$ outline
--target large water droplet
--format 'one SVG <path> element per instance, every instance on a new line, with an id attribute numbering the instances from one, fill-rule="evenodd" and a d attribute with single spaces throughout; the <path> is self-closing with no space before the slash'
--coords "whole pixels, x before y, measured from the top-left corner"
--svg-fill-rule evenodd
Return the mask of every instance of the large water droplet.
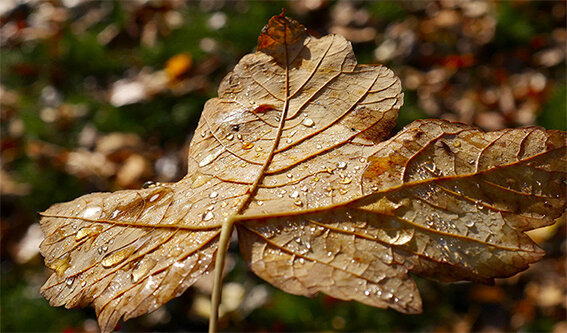
<path id="1" fill-rule="evenodd" d="M 199 164 L 200 167 L 203 167 L 211 163 L 212 162 L 219 156 L 223 153 L 224 149 L 225 148 L 221 149 L 220 149 L 211 154 L 207 155 Z"/>
<path id="2" fill-rule="evenodd" d="M 154 181 L 149 180 L 151 181 L 146 181 L 142 186 L 143 189 L 145 189 L 156 186 L 157 183 Z"/>
<path id="3" fill-rule="evenodd" d="M 471 227 L 475 226 L 474 225 L 474 221 L 469 219 L 470 220 L 465 220 L 465 226 L 470 228 Z"/>
<path id="4" fill-rule="evenodd" d="M 314 121 L 310 118 L 305 118 L 302 123 L 302 125 L 306 126 L 307 127 L 312 127 L 314 125 Z"/>
<path id="5" fill-rule="evenodd" d="M 340 169 L 345 169 L 347 166 L 347 162 L 342 161 L 337 163 L 337 168 Z"/>
<path id="6" fill-rule="evenodd" d="M 79 241 L 87 237 L 92 236 L 99 233 L 104 228 L 100 225 L 95 225 L 97 226 L 94 226 L 82 228 L 76 233 L 75 238 L 76 241 Z"/>
<path id="7" fill-rule="evenodd" d="M 382 295 L 384 300 L 385 298 L 386 300 L 391 298 L 393 297 L 393 293 L 389 291 L 384 291 Z"/>
<path id="8" fill-rule="evenodd" d="M 299 197 L 299 193 L 298 191 L 294 191 L 291 195 L 290 193 L 290 198 L 297 199 Z"/>
<path id="9" fill-rule="evenodd" d="M 73 277 L 69 277 L 65 280 L 65 284 L 69 287 L 71 287 L 73 285 L 75 278 Z"/>
<path id="10" fill-rule="evenodd" d="M 115 209 L 117 210 L 114 210 L 110 217 L 112 219 L 116 218 L 121 211 L 119 209 Z"/>
<path id="11" fill-rule="evenodd" d="M 70 267 L 70 259 L 68 254 L 66 254 L 58 258 L 48 261 L 46 261 L 46 266 L 51 269 L 55 271 L 59 276 L 63 275 L 66 270 Z"/>
<path id="12" fill-rule="evenodd" d="M 149 202 L 153 202 L 157 199 L 159 198 L 159 194 L 154 194 L 149 200 Z"/>
<path id="13" fill-rule="evenodd" d="M 386 229 L 379 233 L 379 237 L 383 240 L 390 244 L 395 245 L 403 245 L 409 242 L 413 237 L 414 233 L 413 229 L 400 229 L 394 230 L 390 229 Z"/>
<path id="14" fill-rule="evenodd" d="M 216 198 L 218 196 L 218 192 L 214 191 L 209 194 L 209 198 Z"/>
<path id="15" fill-rule="evenodd" d="M 246 143 L 243 143 L 242 147 L 243 148 L 241 149 L 248 150 L 254 147 L 254 143 L 250 142 Z"/>
<path id="16" fill-rule="evenodd" d="M 206 221 L 213 219 L 214 215 L 211 211 L 209 211 L 205 213 L 202 217 L 203 220 Z"/>
<path id="17" fill-rule="evenodd" d="M 116 251 L 107 256 L 101 261 L 101 265 L 106 268 L 112 267 L 117 265 L 122 262 L 128 257 L 134 253 L 135 249 L 131 247 Z"/>
<path id="18" fill-rule="evenodd" d="M 88 219 L 95 217 L 98 214 L 102 211 L 102 208 L 97 206 L 93 206 L 95 207 L 87 207 L 83 212 L 81 215 L 81 217 Z"/>
<path id="19" fill-rule="evenodd" d="M 137 283 L 142 277 L 146 276 L 155 265 L 156 264 L 156 260 L 152 258 L 143 258 L 135 267 L 131 275 L 133 283 Z"/>

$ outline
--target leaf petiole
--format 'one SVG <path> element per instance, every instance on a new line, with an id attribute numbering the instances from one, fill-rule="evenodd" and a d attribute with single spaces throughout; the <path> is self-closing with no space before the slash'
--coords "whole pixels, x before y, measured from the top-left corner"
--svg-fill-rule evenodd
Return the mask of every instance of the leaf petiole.
<path id="1" fill-rule="evenodd" d="M 219 310 L 222 291 L 222 278 L 226 255 L 229 245 L 234 224 L 236 220 L 233 216 L 229 216 L 224 220 L 222 224 L 220 237 L 215 265 L 214 281 L 211 299 L 211 314 L 209 324 L 209 333 L 213 333 L 217 332 L 218 326 Z"/>

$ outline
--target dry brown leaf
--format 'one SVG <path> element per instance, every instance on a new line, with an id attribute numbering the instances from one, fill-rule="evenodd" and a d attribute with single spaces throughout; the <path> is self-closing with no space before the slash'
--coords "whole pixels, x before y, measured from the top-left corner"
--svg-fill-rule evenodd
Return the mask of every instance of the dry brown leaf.
<path id="1" fill-rule="evenodd" d="M 487 282 L 519 272 L 544 254 L 523 232 L 553 223 L 566 209 L 566 133 L 534 127 L 485 133 L 467 125 L 437 120 L 417 121 L 384 142 L 395 123 L 403 96 L 399 79 L 384 66 L 357 65 L 350 43 L 339 35 L 312 38 L 299 23 L 281 15 L 273 17 L 260 36 L 256 53 L 245 56 L 220 85 L 218 97 L 207 102 L 189 152 L 189 174 L 177 183 L 158 184 L 146 189 L 90 194 L 68 203 L 54 205 L 42 214 L 41 225 L 46 237 L 40 248 L 47 266 L 55 272 L 41 290 L 53 305 L 70 307 L 93 303 L 102 331 L 111 331 L 121 317 L 128 319 L 156 309 L 222 263 L 233 224 L 237 229 L 241 251 L 252 270 L 266 281 L 292 294 L 312 295 L 320 291 L 337 298 L 410 313 L 422 311 L 420 295 L 408 272 L 447 281 L 469 280 Z"/>

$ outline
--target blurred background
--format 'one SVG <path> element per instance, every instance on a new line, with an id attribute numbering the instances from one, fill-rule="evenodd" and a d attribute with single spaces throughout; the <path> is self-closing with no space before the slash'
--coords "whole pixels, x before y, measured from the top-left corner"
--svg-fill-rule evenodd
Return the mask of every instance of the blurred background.
<path id="1" fill-rule="evenodd" d="M 206 99 L 216 96 L 217 84 L 245 53 L 253 52 L 259 32 L 268 19 L 286 7 L 288 14 L 303 23 L 313 35 L 338 33 L 352 41 L 359 63 L 385 63 L 401 78 L 406 94 L 397 129 L 418 118 L 444 118 L 474 124 L 486 130 L 532 125 L 565 130 L 567 126 L 566 85 L 566 6 L 564 1 L 329 1 L 323 0 L 266 2 L 207 0 L 190 2 L 176 1 L 85 1 L 81 0 L 37 1 L 4 0 L 0 2 L 1 236 L 1 331 L 97 332 L 94 310 L 51 308 L 38 290 L 49 275 L 37 250 L 42 237 L 36 214 L 57 202 L 70 200 L 88 192 L 138 188 L 146 181 L 176 181 L 186 173 L 186 150 Z M 235 246 L 231 248 L 223 301 L 226 306 L 220 329 L 231 331 L 423 331 L 448 332 L 567 331 L 565 274 L 566 233 L 565 221 L 531 234 L 549 254 L 527 271 L 489 286 L 467 283 L 449 285 L 418 279 L 424 303 L 424 314 L 406 315 L 322 296 L 310 299 L 286 294 L 266 284 L 248 271 Z M 202 281 L 181 296 L 151 314 L 121 324 L 122 331 L 201 331 L 207 328 L 210 281 Z"/>

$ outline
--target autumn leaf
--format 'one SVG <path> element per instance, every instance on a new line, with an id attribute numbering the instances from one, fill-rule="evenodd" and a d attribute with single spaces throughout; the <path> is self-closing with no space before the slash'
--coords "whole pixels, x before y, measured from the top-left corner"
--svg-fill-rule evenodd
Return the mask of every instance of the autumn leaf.
<path id="1" fill-rule="evenodd" d="M 467 125 L 438 120 L 415 121 L 388 140 L 403 99 L 400 80 L 386 67 L 358 65 L 349 42 L 337 34 L 316 38 L 308 35 L 303 25 L 280 14 L 272 18 L 259 37 L 257 52 L 245 56 L 220 84 L 219 96 L 207 102 L 190 148 L 188 175 L 176 183 L 159 183 L 145 189 L 89 194 L 67 203 L 56 204 L 40 215 L 45 239 L 40 247 L 47 267 L 55 271 L 41 290 L 52 306 L 74 307 L 94 304 L 101 330 L 111 332 L 121 318 L 128 319 L 149 312 L 182 293 L 199 278 L 215 270 L 211 331 L 216 329 L 222 268 L 233 226 L 237 229 L 240 249 L 253 272 L 275 286 L 289 293 L 309 296 L 321 292 L 337 298 L 408 313 L 420 312 L 422 307 L 419 291 L 409 272 L 443 281 L 469 280 L 490 283 L 494 278 L 511 276 L 541 258 L 544 254 L 523 231 L 553 224 L 566 210 L 566 133 L 535 127 L 486 132 Z"/>

